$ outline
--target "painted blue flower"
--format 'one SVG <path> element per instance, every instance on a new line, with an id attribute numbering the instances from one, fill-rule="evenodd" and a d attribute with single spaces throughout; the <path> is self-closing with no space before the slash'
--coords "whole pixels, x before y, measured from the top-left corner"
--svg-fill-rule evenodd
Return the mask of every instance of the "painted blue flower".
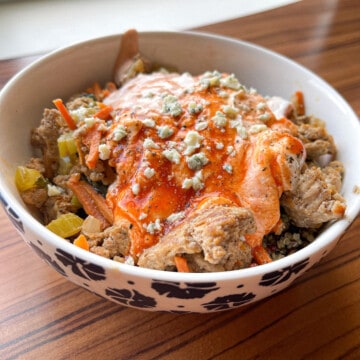
<path id="1" fill-rule="evenodd" d="M 67 267 L 69 266 L 74 274 L 83 278 L 89 280 L 101 281 L 106 279 L 105 272 L 104 268 L 76 257 L 66 252 L 61 249 L 57 249 L 55 255 L 60 262 Z"/>
<path id="2" fill-rule="evenodd" d="M 256 295 L 251 292 L 244 292 L 244 293 L 228 295 L 227 296 L 219 297 L 215 298 L 213 301 L 202 304 L 202 306 L 208 310 L 225 310 L 241 306 L 253 300 L 256 296 Z"/>
<path id="3" fill-rule="evenodd" d="M 159 281 L 153 280 L 152 287 L 155 291 L 161 295 L 166 295 L 166 297 L 173 298 L 185 299 L 202 298 L 207 294 L 214 291 L 218 290 L 219 288 L 215 282 L 203 283 L 184 283 L 182 286 L 179 282 L 163 281 Z"/>
<path id="4" fill-rule="evenodd" d="M 41 258 L 52 267 L 59 273 L 63 276 L 67 276 L 65 272 L 59 264 L 54 260 L 38 246 L 30 242 L 30 244 L 29 244 L 33 250 L 37 253 L 37 255 Z M 39 240 L 39 245 L 41 245 L 41 243 Z"/>
<path id="5" fill-rule="evenodd" d="M 24 234 L 25 233 L 24 228 L 22 222 L 20 218 L 15 212 L 9 205 L 4 198 L 0 192 L 0 202 L 2 205 L 8 217 L 13 224 L 20 232 Z"/>
<path id="6" fill-rule="evenodd" d="M 106 295 L 113 299 L 115 301 L 122 304 L 129 306 L 140 308 L 155 308 L 157 304 L 155 299 L 151 297 L 146 296 L 135 290 L 124 289 L 108 288 L 106 291 Z"/>
<path id="7" fill-rule="evenodd" d="M 309 258 L 305 259 L 292 265 L 279 270 L 274 271 L 263 275 L 262 279 L 259 284 L 259 285 L 264 286 L 274 286 L 280 283 L 287 281 L 293 274 L 297 274 L 307 266 L 309 262 Z"/>

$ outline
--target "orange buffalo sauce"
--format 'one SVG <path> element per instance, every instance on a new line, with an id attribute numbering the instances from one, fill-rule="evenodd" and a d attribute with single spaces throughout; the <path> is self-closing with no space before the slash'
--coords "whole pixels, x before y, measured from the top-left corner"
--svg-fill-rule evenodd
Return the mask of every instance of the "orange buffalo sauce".
<path id="1" fill-rule="evenodd" d="M 232 75 L 209 72 L 195 78 L 188 74 L 160 73 L 141 74 L 107 97 L 104 102 L 113 108 L 113 121 L 104 136 L 106 144 L 111 151 L 109 164 L 116 168 L 117 180 L 108 190 L 107 199 L 113 210 L 115 222 L 126 217 L 133 224 L 131 255 L 138 256 L 143 250 L 157 243 L 161 237 L 185 219 L 187 215 L 207 201 L 232 204 L 248 208 L 253 211 L 257 226 L 257 233 L 247 236 L 247 242 L 254 248 L 261 246 L 263 236 L 271 231 L 278 224 L 280 217 L 279 199 L 283 191 L 290 189 L 293 181 L 298 175 L 305 156 L 303 144 L 294 136 L 296 130 L 287 119 L 276 119 L 264 98 L 253 90 L 248 90 Z"/>

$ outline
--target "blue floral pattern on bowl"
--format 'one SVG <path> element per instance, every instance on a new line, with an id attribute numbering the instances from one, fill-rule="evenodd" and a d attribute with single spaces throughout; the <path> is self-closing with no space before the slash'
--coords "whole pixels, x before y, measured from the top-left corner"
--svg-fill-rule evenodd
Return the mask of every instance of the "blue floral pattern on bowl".
<path id="1" fill-rule="evenodd" d="M 4 209 L 8 217 L 15 227 L 20 233 L 24 234 L 24 229 L 23 224 L 20 218 L 7 202 L 1 193 L 0 191 L 0 202 Z"/>
<path id="2" fill-rule="evenodd" d="M 38 239 L 36 244 L 30 241 L 30 245 L 36 253 L 59 273 L 74 282 L 99 295 L 116 303 L 130 307 L 147 310 L 164 310 L 164 303 L 169 303 L 167 311 L 175 313 L 204 312 L 212 312 L 233 309 L 261 299 L 257 294 L 256 289 L 263 287 L 273 287 L 275 292 L 279 290 L 279 286 L 286 284 L 301 274 L 309 264 L 310 259 L 305 259 L 291 266 L 263 274 L 259 279 L 258 283 L 251 286 L 240 283 L 235 288 L 224 293 L 220 285 L 215 282 L 181 282 L 160 280 L 155 278 L 149 280 L 144 284 L 138 285 L 134 279 L 125 278 L 115 284 L 108 274 L 106 269 L 67 252 L 58 247 L 52 254 Z M 198 311 L 192 310 L 192 302 L 198 302 Z M 100 284 L 101 290 L 93 291 L 95 283 Z"/>

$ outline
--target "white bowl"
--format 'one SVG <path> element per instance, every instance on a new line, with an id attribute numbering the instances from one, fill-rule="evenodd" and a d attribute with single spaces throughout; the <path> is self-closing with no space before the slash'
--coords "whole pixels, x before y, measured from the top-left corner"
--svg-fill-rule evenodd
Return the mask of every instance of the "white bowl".
<path id="1" fill-rule="evenodd" d="M 312 243 L 305 248 L 280 260 L 268 264 L 236 271 L 213 273 L 177 273 L 145 269 L 115 262 L 76 247 L 47 230 L 24 205 L 14 185 L 15 168 L 29 159 L 33 151 L 29 142 L 31 129 L 37 126 L 45 107 L 50 107 L 54 98 L 65 98 L 84 89 L 96 81 L 103 83 L 111 79 L 112 69 L 120 44 L 120 35 L 110 36 L 81 43 L 56 51 L 33 63 L 14 77 L 3 89 L 0 95 L 0 198 L 9 217 L 25 241 L 52 267 L 71 281 L 105 298 L 130 307 L 155 311 L 188 312 L 209 312 L 230 309 L 262 299 L 285 288 L 328 253 L 358 214 L 360 207 L 360 196 L 354 193 L 354 185 L 360 185 L 360 127 L 358 118 L 341 96 L 329 85 L 310 71 L 290 60 L 266 49 L 241 41 L 202 33 L 186 32 L 153 32 L 140 34 L 140 50 L 152 61 L 194 74 L 202 73 L 207 70 L 218 70 L 235 74 L 244 85 L 255 87 L 262 95 L 278 95 L 288 99 L 297 89 L 303 91 L 305 95 L 307 112 L 325 120 L 329 131 L 334 137 L 338 150 L 338 159 L 344 163 L 346 171 L 342 191 L 347 203 L 346 217 L 330 226 Z"/>

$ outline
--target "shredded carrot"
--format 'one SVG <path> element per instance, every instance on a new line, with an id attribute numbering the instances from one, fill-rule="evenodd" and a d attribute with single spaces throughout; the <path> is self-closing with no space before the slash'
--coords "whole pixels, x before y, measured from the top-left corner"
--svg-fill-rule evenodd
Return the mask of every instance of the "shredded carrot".
<path id="1" fill-rule="evenodd" d="M 106 85 L 106 90 L 108 91 L 109 95 L 110 93 L 115 91 L 116 90 L 117 90 L 116 84 L 113 82 L 108 82 Z"/>
<path id="2" fill-rule="evenodd" d="M 81 234 L 74 240 L 73 244 L 85 250 L 89 251 L 89 244 L 86 238 L 83 234 Z"/>
<path id="3" fill-rule="evenodd" d="M 76 123 L 68 111 L 66 107 L 61 99 L 56 99 L 52 101 L 61 114 L 68 126 L 71 130 L 75 130 L 77 126 L 76 127 Z"/>
<path id="4" fill-rule="evenodd" d="M 108 82 L 105 87 L 106 88 L 101 88 L 100 84 L 96 82 L 93 85 L 85 90 L 89 94 L 93 94 L 95 97 L 97 101 L 101 101 L 108 96 L 117 89 L 116 84 L 113 82 Z"/>
<path id="5" fill-rule="evenodd" d="M 176 255 L 174 258 L 175 265 L 177 269 L 178 272 L 190 272 L 186 258 L 185 258 L 181 256 Z"/>
<path id="6" fill-rule="evenodd" d="M 77 198 L 82 205 L 85 212 L 89 215 L 93 216 L 99 220 L 103 229 L 109 226 L 113 223 L 113 214 L 104 197 L 101 196 L 91 185 L 84 181 L 80 180 L 80 174 L 79 173 L 71 175 L 71 176 L 67 183 L 67 185 Z"/>
<path id="7" fill-rule="evenodd" d="M 86 164 L 85 156 L 84 152 L 82 148 L 82 143 L 81 139 L 77 137 L 75 140 L 76 148 L 77 148 L 77 152 L 79 157 L 79 161 L 80 165 L 81 165 L 85 166 Z"/>
<path id="8" fill-rule="evenodd" d="M 100 85 L 98 84 L 100 83 L 95 82 L 91 87 L 87 89 L 87 92 L 93 94 L 98 101 L 101 101 L 102 99 L 102 90 Z"/>
<path id="9" fill-rule="evenodd" d="M 99 158 L 99 147 L 101 139 L 101 133 L 98 129 L 98 128 L 95 123 L 95 125 L 90 128 L 89 129 L 84 135 L 82 140 L 85 145 L 89 147 L 89 152 L 86 158 L 86 164 L 89 169 L 94 169 L 96 166 L 97 162 Z"/>
<path id="10" fill-rule="evenodd" d="M 106 105 L 102 107 L 98 112 L 94 114 L 94 117 L 97 118 L 104 120 L 108 120 L 113 109 L 112 106 L 103 104 Z"/>
<path id="11" fill-rule="evenodd" d="M 117 90 L 116 84 L 113 82 L 108 82 L 105 87 L 102 91 L 102 99 L 106 98 L 108 96 L 113 92 Z"/>
<path id="12" fill-rule="evenodd" d="M 101 108 L 99 109 L 103 109 L 107 107 L 109 105 L 104 104 L 106 103 L 101 102 L 97 102 L 97 106 Z"/>
<path id="13" fill-rule="evenodd" d="M 105 89 L 102 90 L 102 99 L 103 99 L 110 95 L 110 91 L 109 90 L 105 88 Z"/>
<path id="14" fill-rule="evenodd" d="M 110 94 L 110 92 L 114 91 L 112 85 L 105 87 L 107 88 L 102 89 L 99 83 L 95 82 L 92 86 L 87 89 L 86 88 L 86 92 L 94 95 L 96 99 L 96 100 L 101 101 Z M 115 91 L 116 90 L 116 86 L 114 83 L 115 87 Z"/>
<path id="15" fill-rule="evenodd" d="M 300 91 L 296 91 L 294 95 L 295 101 L 296 111 L 298 115 L 304 115 L 305 113 L 305 105 L 303 93 Z"/>
<path id="16" fill-rule="evenodd" d="M 257 246 L 253 248 L 253 256 L 257 264 L 261 265 L 264 264 L 271 262 L 273 262 L 272 261 L 268 253 L 263 246 Z"/>

